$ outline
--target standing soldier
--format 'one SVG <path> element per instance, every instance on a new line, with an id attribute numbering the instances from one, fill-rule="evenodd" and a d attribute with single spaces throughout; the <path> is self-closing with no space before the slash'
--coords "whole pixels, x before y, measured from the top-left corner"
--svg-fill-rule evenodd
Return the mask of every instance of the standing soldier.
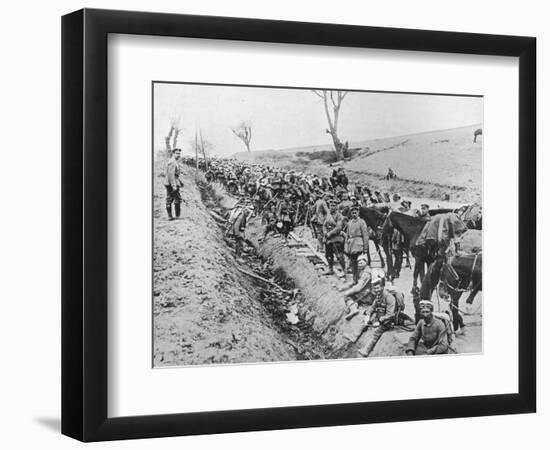
<path id="1" fill-rule="evenodd" d="M 183 187 L 183 183 L 180 179 L 180 173 L 179 160 L 181 156 L 181 149 L 175 148 L 172 153 L 172 157 L 168 161 L 166 165 L 165 174 L 166 202 L 166 209 L 169 220 L 173 220 L 174 218 L 172 214 L 172 203 L 174 203 L 175 214 L 176 218 L 180 217 L 182 197 L 181 199 L 180 187 Z"/>
<path id="2" fill-rule="evenodd" d="M 345 276 L 345 261 L 343 252 L 344 250 L 344 237 L 342 232 L 344 224 L 344 218 L 337 209 L 337 203 L 335 200 L 331 200 L 329 204 L 329 212 L 323 224 L 323 234 L 325 238 L 325 253 L 327 261 L 329 265 L 329 270 L 324 274 L 329 275 L 334 274 L 334 257 L 336 257 L 341 266 Z"/>
<path id="3" fill-rule="evenodd" d="M 400 277 L 400 272 L 402 267 L 403 259 L 403 254 L 405 250 L 405 241 L 404 237 L 402 233 L 396 229 L 394 229 L 391 238 L 391 248 L 394 260 L 394 264 L 393 279 Z"/>
<path id="4" fill-rule="evenodd" d="M 359 217 L 359 208 L 356 206 L 351 206 L 351 219 L 348 223 L 347 228 L 347 253 L 350 259 L 350 264 L 353 275 L 354 284 L 358 282 L 359 278 L 359 272 L 357 260 L 361 254 L 367 253 L 368 249 L 369 241 L 367 226 L 364 220 Z"/>
<path id="5" fill-rule="evenodd" d="M 232 230 L 235 241 L 235 252 L 238 258 L 241 255 L 243 244 L 246 240 L 245 235 L 245 231 L 248 219 L 252 211 L 244 206 L 239 214 L 235 220 L 232 226 Z"/>
<path id="6" fill-rule="evenodd" d="M 321 252 L 324 251 L 324 238 L 323 225 L 329 212 L 328 204 L 325 199 L 327 197 L 320 191 L 316 190 L 317 198 L 314 204 L 313 209 L 312 225 L 316 236 L 318 241 L 317 251 Z"/>

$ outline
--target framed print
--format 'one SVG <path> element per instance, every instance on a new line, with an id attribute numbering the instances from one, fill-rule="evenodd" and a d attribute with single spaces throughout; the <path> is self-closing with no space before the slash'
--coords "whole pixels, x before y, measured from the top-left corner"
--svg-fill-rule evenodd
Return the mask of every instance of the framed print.
<path id="1" fill-rule="evenodd" d="M 62 17 L 63 168 L 62 433 L 84 441 L 93 441 L 534 412 L 536 392 L 535 239 L 536 42 L 535 38 L 323 24 L 85 9 Z"/>

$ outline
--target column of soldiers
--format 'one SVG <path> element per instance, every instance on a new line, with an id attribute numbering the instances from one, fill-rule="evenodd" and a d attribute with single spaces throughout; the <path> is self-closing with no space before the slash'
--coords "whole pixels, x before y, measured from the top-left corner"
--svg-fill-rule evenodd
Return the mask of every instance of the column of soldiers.
<path id="1" fill-rule="evenodd" d="M 260 215 L 264 227 L 264 239 L 270 234 L 280 235 L 286 240 L 289 234 L 297 224 L 309 226 L 317 241 L 317 251 L 325 253 L 328 264 L 326 275 L 333 275 L 335 263 L 341 268 L 342 277 L 345 281 L 348 273 L 352 274 L 352 284 L 346 287 L 344 295 L 347 300 L 348 313 L 346 317 L 350 319 L 359 313 L 359 305 L 367 305 L 363 312 L 365 327 L 371 326 L 376 329 L 367 345 L 359 351 L 364 356 L 369 356 L 383 333 L 404 320 L 404 295 L 388 282 L 382 269 L 372 269 L 367 255 L 370 235 L 379 230 L 370 230 L 359 214 L 359 207 L 386 206 L 391 209 L 420 216 L 428 216 L 429 206 L 423 203 L 420 210 L 411 210 L 411 204 L 395 193 L 391 198 L 389 194 L 371 190 L 365 186 L 357 186 L 350 192 L 348 179 L 343 168 L 335 169 L 330 177 L 321 177 L 296 171 L 232 160 L 211 158 L 208 162 L 200 161 L 199 166 L 205 173 L 206 181 L 222 183 L 229 193 L 239 196 L 244 207 L 232 226 L 236 240 L 240 242 L 249 215 Z M 420 306 L 421 317 L 407 347 L 407 354 L 423 354 L 446 353 L 453 348 L 454 333 L 447 315 L 434 315 L 432 303 L 424 301 Z M 167 212 L 172 219 L 171 204 L 175 204 L 175 214 L 179 217 L 181 198 L 179 191 L 177 164 L 181 153 L 176 150 L 166 169 Z M 396 276 L 401 269 L 404 241 L 400 233 L 394 232 L 391 242 L 391 248 L 395 258 Z M 183 162 L 195 167 L 196 161 L 187 157 Z"/>

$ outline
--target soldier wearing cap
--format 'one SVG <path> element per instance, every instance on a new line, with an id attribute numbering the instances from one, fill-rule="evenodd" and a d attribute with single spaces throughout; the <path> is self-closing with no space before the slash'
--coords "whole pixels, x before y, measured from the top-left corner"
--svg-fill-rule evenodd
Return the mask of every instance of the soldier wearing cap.
<path id="1" fill-rule="evenodd" d="M 351 269 L 352 270 L 354 283 L 358 283 L 359 277 L 358 258 L 360 255 L 368 252 L 369 239 L 367 226 L 364 220 L 359 217 L 359 208 L 356 206 L 351 206 L 351 218 L 347 225 L 347 229 L 346 252 L 349 256 Z"/>
<path id="2" fill-rule="evenodd" d="M 329 208 L 327 202 L 327 195 L 322 193 L 320 190 L 316 190 L 317 198 L 313 206 L 312 223 L 313 229 L 318 241 L 317 251 L 324 251 L 324 238 L 323 225 L 329 212 Z"/>
<path id="3" fill-rule="evenodd" d="M 366 256 L 363 254 L 357 258 L 357 264 L 359 273 L 359 277 L 356 283 L 343 292 L 344 297 L 346 300 L 346 304 L 348 308 L 348 313 L 345 318 L 348 320 L 355 316 L 359 312 L 358 308 L 359 304 L 365 304 L 370 305 L 374 301 L 371 292 L 372 269 L 371 269 Z"/>
<path id="4" fill-rule="evenodd" d="M 181 196 L 180 189 L 183 185 L 183 183 L 180 179 L 180 173 L 179 160 L 181 156 L 181 149 L 175 148 L 172 153 L 172 157 L 167 162 L 165 170 L 165 183 L 164 181 L 166 192 L 166 209 L 169 220 L 173 220 L 174 218 L 172 214 L 172 204 L 174 204 L 174 210 L 176 218 L 180 217 L 182 197 Z"/>
<path id="5" fill-rule="evenodd" d="M 334 260 L 335 256 L 341 266 L 345 276 L 344 242 L 344 237 L 342 232 L 344 224 L 344 218 L 338 210 L 336 201 L 332 200 L 329 203 L 329 213 L 326 217 L 323 224 L 323 233 L 325 241 L 325 253 L 327 261 L 329 265 L 329 269 L 325 274 L 327 275 L 334 274 Z"/>
<path id="6" fill-rule="evenodd" d="M 422 316 L 409 340 L 406 352 L 408 355 L 443 354 L 447 354 L 449 350 L 449 345 L 448 326 L 439 318 L 434 316 L 432 302 L 428 300 L 420 300 L 420 312 Z"/>
<path id="7" fill-rule="evenodd" d="M 374 301 L 370 310 L 367 314 L 367 323 L 373 323 L 375 330 L 371 338 L 364 348 L 360 349 L 359 352 L 363 357 L 368 357 L 383 334 L 392 328 L 395 320 L 397 307 L 397 302 L 394 296 L 385 287 L 385 279 L 382 275 L 373 276 L 372 283 L 372 291 L 374 295 Z"/>
<path id="8" fill-rule="evenodd" d="M 421 206 L 420 210 L 417 213 L 418 217 L 422 217 L 429 218 L 429 205 L 425 203 L 424 202 Z"/>

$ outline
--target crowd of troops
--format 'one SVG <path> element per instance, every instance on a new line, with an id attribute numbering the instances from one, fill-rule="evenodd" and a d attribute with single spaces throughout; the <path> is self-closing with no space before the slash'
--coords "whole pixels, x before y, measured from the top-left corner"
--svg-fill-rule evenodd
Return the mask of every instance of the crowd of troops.
<path id="1" fill-rule="evenodd" d="M 293 229 L 299 225 L 309 226 L 317 241 L 317 251 L 324 252 L 328 265 L 327 275 L 334 274 L 335 262 L 342 268 L 340 275 L 345 281 L 346 273 L 352 273 L 353 280 L 342 289 L 346 300 L 348 320 L 360 313 L 360 305 L 369 305 L 362 310 L 364 327 L 373 326 L 375 330 L 365 347 L 358 351 L 365 356 L 369 356 L 377 342 L 384 333 L 409 318 L 404 314 L 404 295 L 387 280 L 383 269 L 372 268 L 369 250 L 369 239 L 380 230 L 371 230 L 359 215 L 360 207 L 383 207 L 421 217 L 429 217 L 429 206 L 423 203 L 418 210 L 411 210 L 411 203 L 395 192 L 392 196 L 357 184 L 352 190 L 343 168 L 334 169 L 330 177 L 322 177 L 293 170 L 286 170 L 265 165 L 225 159 L 211 158 L 208 162 L 187 158 L 182 162 L 202 169 L 207 181 L 221 183 L 229 193 L 239 197 L 240 206 L 230 219 L 230 227 L 237 242 L 244 240 L 244 233 L 247 221 L 251 216 L 259 216 L 265 228 L 263 239 L 270 234 L 277 234 L 286 240 Z M 406 350 L 406 354 L 442 354 L 454 350 L 454 331 L 448 313 L 434 313 L 433 305 L 429 300 L 415 301 L 415 317 L 416 327 L 411 336 Z M 176 150 L 167 165 L 165 179 L 168 217 L 172 218 L 172 204 L 175 204 L 175 216 L 180 215 L 179 174 L 180 152 Z M 407 254 L 402 235 L 396 229 L 392 238 L 392 248 L 395 258 L 396 269 L 394 276 L 398 278 L 402 255 Z"/>
<path id="2" fill-rule="evenodd" d="M 368 241 L 380 230 L 372 230 L 359 216 L 359 207 L 384 207 L 418 216 L 428 216 L 429 205 L 424 204 L 418 209 L 412 210 L 410 202 L 401 198 L 398 193 L 390 194 L 355 184 L 351 190 L 348 178 L 343 168 L 335 168 L 330 177 L 323 177 L 294 170 L 286 170 L 261 164 L 255 164 L 234 160 L 213 158 L 206 162 L 200 159 L 198 166 L 204 173 L 207 181 L 221 183 L 229 193 L 239 197 L 246 216 L 260 216 L 265 227 L 264 238 L 271 234 L 280 234 L 286 240 L 293 229 L 299 225 L 305 225 L 311 228 L 313 234 L 317 241 L 317 251 L 325 253 L 329 267 L 327 274 L 333 274 L 335 261 L 345 270 L 345 258 L 348 257 L 354 281 L 358 278 L 357 261 L 358 254 L 365 253 L 370 266 L 371 260 Z M 409 257 L 402 235 L 396 230 L 392 239 L 392 252 L 396 261 L 394 275 L 398 278 L 404 255 L 410 267 Z M 193 158 L 187 158 L 184 162 L 193 166 L 197 163 Z"/>

